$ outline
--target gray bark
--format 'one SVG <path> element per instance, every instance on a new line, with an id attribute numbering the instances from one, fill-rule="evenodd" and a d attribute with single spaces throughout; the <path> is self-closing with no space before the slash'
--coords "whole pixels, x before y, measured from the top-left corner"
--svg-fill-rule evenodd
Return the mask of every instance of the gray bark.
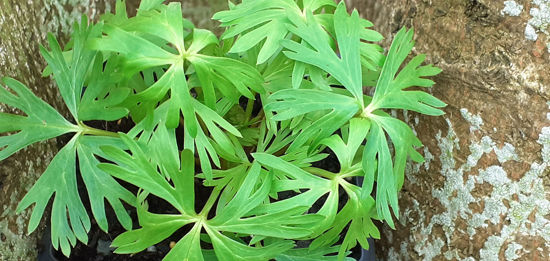
<path id="1" fill-rule="evenodd" d="M 409 112 L 402 115 L 414 128 L 425 145 L 422 151 L 426 159 L 424 164 L 409 164 L 404 188 L 400 195 L 401 218 L 396 230 L 383 227 L 383 239 L 377 244 L 379 257 L 389 260 L 550 260 L 550 118 L 548 103 L 550 96 L 550 60 L 548 31 L 550 8 L 550 1 L 506 1 L 496 0 L 467 0 L 445 1 L 419 0 L 350 0 L 351 5 L 357 8 L 364 17 L 374 22 L 377 30 L 387 37 L 384 44 L 388 46 L 393 34 L 403 26 L 415 26 L 416 53 L 426 53 L 430 62 L 443 69 L 442 73 L 434 78 L 433 94 L 449 104 L 443 117 L 425 117 Z"/>

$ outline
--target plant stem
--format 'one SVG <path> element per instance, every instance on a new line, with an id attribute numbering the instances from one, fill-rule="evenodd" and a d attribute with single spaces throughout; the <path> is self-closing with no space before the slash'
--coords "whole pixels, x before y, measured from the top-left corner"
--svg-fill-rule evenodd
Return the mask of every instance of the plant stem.
<path id="1" fill-rule="evenodd" d="M 118 137 L 119 137 L 119 134 L 114 132 L 98 129 L 91 127 L 88 126 L 81 122 L 79 124 L 82 128 L 82 134 L 86 134 L 98 136 Z"/>
<path id="2" fill-rule="evenodd" d="M 221 191 L 221 188 L 218 186 L 216 186 L 212 192 L 203 208 L 199 214 L 200 216 L 204 216 L 206 219 L 206 217 L 210 211 L 213 205 L 217 199 Z"/>
<path id="3" fill-rule="evenodd" d="M 309 168 L 305 168 L 306 171 L 316 175 L 330 179 L 332 179 L 336 177 L 336 174 L 326 170 L 318 168 L 312 167 L 307 167 Z"/>
<path id="4" fill-rule="evenodd" d="M 361 164 L 359 163 L 355 165 L 348 169 L 347 168 L 347 172 L 341 173 L 340 177 L 344 178 L 350 177 L 357 176 L 365 175 L 360 172 L 363 170 Z"/>
<path id="5" fill-rule="evenodd" d="M 245 113 L 245 123 L 243 124 L 248 124 L 246 123 L 250 122 L 254 105 L 254 100 L 252 99 L 248 99 L 248 101 Z"/>

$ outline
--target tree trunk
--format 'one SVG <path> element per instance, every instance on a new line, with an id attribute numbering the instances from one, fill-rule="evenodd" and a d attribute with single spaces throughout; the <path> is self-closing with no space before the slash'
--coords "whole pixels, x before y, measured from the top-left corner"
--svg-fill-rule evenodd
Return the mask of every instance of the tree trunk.
<path id="1" fill-rule="evenodd" d="M 182 13 L 185 18 L 190 20 L 194 23 L 197 28 L 202 28 L 211 30 L 219 36 L 223 31 L 224 28 L 218 26 L 220 22 L 210 19 L 214 14 L 219 11 L 228 9 L 228 0 L 179 0 L 179 2 L 182 2 Z"/>
<path id="2" fill-rule="evenodd" d="M 416 53 L 427 53 L 430 62 L 443 69 L 442 73 L 434 78 L 433 94 L 449 104 L 443 117 L 426 117 L 406 112 L 402 115 L 414 128 L 425 145 L 423 149 L 426 162 L 422 164 L 409 164 L 407 178 L 400 196 L 400 219 L 396 231 L 384 226 L 381 240 L 377 245 L 378 256 L 388 260 L 550 260 L 550 132 L 550 115 L 548 105 L 550 97 L 550 62 L 549 47 L 550 1 L 531 0 L 509 1 L 469 0 L 440 1 L 424 0 L 350 0 L 351 4 L 366 18 L 374 22 L 376 29 L 388 38 L 384 44 L 388 46 L 393 34 L 403 26 L 414 26 L 416 33 Z"/>
<path id="3" fill-rule="evenodd" d="M 19 80 L 32 89 L 34 93 L 61 111 L 67 116 L 67 111 L 59 95 L 56 87 L 50 78 L 41 78 L 41 72 L 45 66 L 45 62 L 39 53 L 39 44 L 46 45 L 46 34 L 51 31 L 62 43 L 66 42 L 74 22 L 79 20 L 82 14 L 87 14 L 89 18 L 96 20 L 101 14 L 114 8 L 114 0 L 103 1 L 97 0 L 52 0 L 30 1 L 0 0 L 0 77 L 9 76 Z M 37 241 L 41 237 L 45 222 L 49 222 L 49 213 L 45 212 L 45 217 L 39 229 L 29 236 L 26 236 L 27 224 L 30 217 L 30 210 L 28 209 L 19 215 L 14 214 L 17 204 L 31 187 L 45 169 L 57 151 L 58 147 L 55 140 L 51 140 L 32 145 L 0 163 L 0 236 L 0 260 L 36 260 L 37 250 Z M 215 24 L 208 19 L 213 15 L 214 10 L 219 10 L 227 6 L 226 2 L 222 0 L 210 0 L 206 2 L 197 1 L 183 1 L 183 9 L 185 17 L 194 21 L 198 27 L 214 28 Z M 128 1 L 128 10 L 135 13 L 139 1 Z M 10 108 L 0 105 L 0 111 L 12 112 Z"/>
<path id="4" fill-rule="evenodd" d="M 0 1 L 0 77 L 9 76 L 19 80 L 32 89 L 34 93 L 62 111 L 66 111 L 56 88 L 50 79 L 41 77 L 41 71 L 45 66 L 45 62 L 39 54 L 39 44 L 45 45 L 46 32 L 51 32 L 58 37 L 65 39 L 71 30 L 72 23 L 78 20 L 83 13 L 92 18 L 97 18 L 100 12 L 111 7 L 109 3 L 102 1 L 83 0 L 79 1 L 58 0 L 30 1 L 9 1 Z M 14 214 L 18 203 L 44 170 L 58 149 L 55 139 L 30 146 L 0 163 L 0 187 L 1 191 L 0 204 L 2 208 L 0 212 L 0 260 L 36 260 L 37 250 L 37 241 L 42 234 L 43 225 L 33 234 L 26 236 L 27 224 L 30 214 L 29 209 L 19 215 Z M 11 108 L 0 105 L 0 111 L 10 112 Z"/>

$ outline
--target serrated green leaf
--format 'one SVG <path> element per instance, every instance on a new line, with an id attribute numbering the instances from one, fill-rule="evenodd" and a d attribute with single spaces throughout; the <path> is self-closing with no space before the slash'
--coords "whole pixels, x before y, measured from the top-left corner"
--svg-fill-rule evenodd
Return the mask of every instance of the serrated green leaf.
<path id="1" fill-rule="evenodd" d="M 293 247 L 294 243 L 289 240 L 281 240 L 269 245 L 262 247 L 252 247 L 238 242 L 230 238 L 215 230 L 205 227 L 212 241 L 217 258 L 222 261 L 229 260 L 241 261 L 252 260 L 267 260 L 274 257 L 283 252 Z"/>
<path id="2" fill-rule="evenodd" d="M 302 129 L 302 131 L 296 138 L 288 150 L 292 151 L 299 148 L 311 140 L 311 147 L 316 147 L 321 140 L 329 136 L 343 125 L 355 115 L 359 110 L 359 104 L 353 98 L 331 92 L 318 90 L 296 89 L 288 89 L 277 92 L 270 96 L 271 102 L 265 105 L 264 109 L 268 111 L 274 111 L 278 113 L 272 118 L 275 120 L 287 120 L 300 115 L 317 111 L 324 113 L 318 118 L 314 119 L 312 123 Z"/>
<path id="3" fill-rule="evenodd" d="M 350 169 L 351 169 L 354 164 L 354 159 L 359 148 L 369 132 L 370 124 L 370 120 L 358 118 L 354 118 L 350 121 L 350 125 L 348 129 L 349 133 L 346 133 L 347 139 L 345 143 L 340 135 L 334 135 L 322 141 L 322 144 L 327 145 L 334 153 L 338 159 L 340 164 L 341 172 L 345 172 Z"/>
<path id="4" fill-rule="evenodd" d="M 225 26 L 230 27 L 223 35 L 224 39 L 240 35 L 230 51 L 234 53 L 244 52 L 263 42 L 257 59 L 257 64 L 262 64 L 282 50 L 279 41 L 286 38 L 289 33 L 287 26 L 290 22 L 288 18 L 289 15 L 300 16 L 302 11 L 298 5 L 292 0 L 261 0 L 259 1 L 245 1 L 230 10 L 218 12 L 214 15 L 213 19 L 218 20 Z M 312 12 L 321 9 L 321 7 L 334 5 L 333 1 L 316 1 L 307 3 L 306 7 Z"/>
<path id="5" fill-rule="evenodd" d="M 278 42 L 286 37 L 289 33 L 286 27 L 286 23 L 288 23 L 287 12 L 295 12 L 300 13 L 300 9 L 293 0 L 262 0 L 258 1 L 247 1 L 235 6 L 233 9 L 216 13 L 212 18 L 221 22 L 223 26 L 232 26 L 223 34 L 223 40 L 240 34 L 241 36 L 235 43 L 229 52 L 245 52 L 265 39 L 265 43 L 263 44 L 258 57 L 257 63 L 261 64 L 274 55 L 280 49 Z M 250 32 L 243 34 L 246 31 Z"/>
<path id="6" fill-rule="evenodd" d="M 258 93 L 265 93 L 262 87 L 263 81 L 262 77 L 257 70 L 253 67 L 237 60 L 223 57 L 218 57 L 196 54 L 187 58 L 193 65 L 196 71 L 202 87 L 205 92 L 205 104 L 214 109 L 215 102 L 217 102 L 216 96 L 214 91 L 214 87 L 218 89 L 224 95 L 230 96 L 232 91 L 235 89 L 240 93 L 250 99 L 254 99 L 254 95 L 249 88 Z"/>
<path id="7" fill-rule="evenodd" d="M 87 234 L 90 228 L 90 220 L 79 195 L 76 180 L 76 156 L 78 152 L 81 175 L 89 195 L 93 216 L 102 230 L 107 231 L 108 227 L 105 211 L 104 200 L 106 199 L 113 208 L 117 217 L 123 226 L 128 229 L 132 227 L 132 222 L 121 201 L 131 204 L 135 203 L 135 197 L 110 176 L 97 168 L 98 161 L 94 155 L 101 155 L 98 148 L 100 145 L 123 146 L 117 138 L 81 136 L 77 135 L 64 147 L 56 155 L 46 170 L 32 188 L 27 193 L 18 206 L 17 211 L 20 212 L 31 205 L 35 204 L 28 227 L 29 233 L 35 230 L 38 225 L 47 204 L 52 196 L 54 197 L 51 216 L 52 228 L 52 241 L 56 250 L 60 244 L 63 253 L 68 257 L 70 253 L 70 248 L 76 244 L 75 237 L 86 244 Z"/>
<path id="8" fill-rule="evenodd" d="M 156 167 L 149 160 L 148 156 L 141 146 L 146 144 L 135 141 L 125 134 L 120 133 L 121 138 L 132 154 L 131 155 L 118 148 L 110 146 L 102 147 L 102 150 L 107 159 L 117 164 L 101 163 L 98 165 L 100 169 L 118 178 L 135 185 L 167 201 L 178 210 L 181 214 L 194 215 L 194 208 L 189 207 L 195 205 L 188 202 L 192 198 L 186 198 L 177 190 L 188 188 L 188 181 L 183 183 L 177 175 L 185 175 L 179 171 L 175 173 L 169 173 L 170 177 L 175 178 L 175 182 L 173 187 L 165 178 L 164 175 L 159 175 Z M 187 159 L 183 162 L 192 164 L 189 166 L 181 166 L 182 170 L 188 175 L 194 170 L 193 165 L 193 161 Z M 187 153 L 181 155 L 187 157 L 193 154 Z M 162 159 L 170 162 L 170 157 L 167 157 Z M 186 186 L 180 189 L 179 186 Z"/>
<path id="9" fill-rule="evenodd" d="M 346 252 L 351 249 L 359 242 L 363 248 L 368 249 L 369 247 L 367 240 L 369 237 L 376 238 L 380 238 L 380 233 L 372 221 L 373 217 L 370 210 L 374 207 L 374 199 L 371 197 L 364 199 L 360 198 L 361 189 L 357 186 L 347 184 L 344 188 L 348 196 L 348 201 L 338 213 L 334 219 L 334 223 L 329 226 L 329 229 L 313 240 L 309 249 L 316 249 L 329 246 L 335 243 L 340 237 L 345 227 L 349 224 L 348 230 L 345 233 L 344 240 L 339 248 L 338 255 L 340 259 L 344 257 Z"/>
<path id="10" fill-rule="evenodd" d="M 401 65 L 411 51 L 414 44 L 412 40 L 413 34 L 412 30 L 407 30 L 403 28 L 396 36 L 389 51 L 377 83 L 374 96 L 361 115 L 371 120 L 371 125 L 362 157 L 362 165 L 365 175 L 361 197 L 365 198 L 371 194 L 376 178 L 376 208 L 379 215 L 387 222 L 390 227 L 394 227 L 389 206 L 393 209 L 394 215 L 398 218 L 399 210 L 397 195 L 403 183 L 406 160 L 410 157 L 416 161 L 423 161 L 422 157 L 414 148 L 422 145 L 410 128 L 404 123 L 379 110 L 383 108 L 406 109 L 430 115 L 439 115 L 444 112 L 434 107 L 444 107 L 444 103 L 427 93 L 420 91 L 404 91 L 402 90 L 413 86 L 424 87 L 430 87 L 434 82 L 420 77 L 436 75 L 440 70 L 431 66 L 418 67 L 424 60 L 426 56 L 420 55 L 415 57 L 396 75 Z M 386 136 L 386 132 L 390 138 L 394 148 L 394 155 L 393 160 Z"/>
<path id="11" fill-rule="evenodd" d="M 278 261 L 335 261 L 339 260 L 337 255 L 331 255 L 339 251 L 339 246 L 332 247 L 318 248 L 314 250 L 307 248 L 297 248 L 289 250 L 279 255 L 275 259 Z M 346 258 L 342 260 L 349 261 L 353 261 L 356 260 L 350 257 L 346 257 Z M 350 251 L 346 254 L 350 255 Z"/>
<path id="12" fill-rule="evenodd" d="M 146 205 L 142 206 L 138 206 L 138 216 L 141 228 L 125 232 L 120 235 L 113 240 L 112 246 L 117 248 L 114 252 L 119 254 L 134 253 L 144 250 L 144 249 L 161 241 L 173 234 L 176 230 L 193 221 L 189 216 L 181 215 L 155 214 L 146 211 Z"/>
<path id="13" fill-rule="evenodd" d="M 410 157 L 416 161 L 423 161 L 422 156 L 414 149 L 422 144 L 407 125 L 398 119 L 393 118 L 388 115 L 372 115 L 372 123 L 363 154 L 363 168 L 365 172 L 365 179 L 363 183 L 363 188 L 362 197 L 368 196 L 372 192 L 375 176 L 377 181 L 376 198 L 376 204 L 378 211 L 391 227 L 393 227 L 393 222 L 388 205 L 392 207 L 395 216 L 399 218 L 399 207 L 397 201 L 398 192 L 403 184 L 404 176 L 404 170 L 407 159 Z M 385 133 L 388 133 L 394 148 L 394 155 L 393 160 L 388 144 Z"/>
<path id="14" fill-rule="evenodd" d="M 76 177 L 76 143 L 78 138 L 76 135 L 70 142 L 61 149 L 38 180 L 19 203 L 17 209 L 18 213 L 33 204 L 35 204 L 28 226 L 28 232 L 30 233 L 36 229 L 47 205 L 51 197 L 55 194 L 51 212 L 51 234 L 52 244 L 55 249 L 61 248 L 64 255 L 69 256 L 71 247 L 76 245 L 76 238 L 86 244 L 88 239 L 87 234 L 91 226 L 90 220 L 78 192 Z"/>
<path id="15" fill-rule="evenodd" d="M 69 63 L 66 62 L 61 48 L 55 37 L 49 33 L 48 40 L 51 51 L 48 51 L 45 47 L 41 46 L 39 50 L 51 69 L 61 95 L 70 112 L 76 121 L 79 122 L 78 111 L 83 87 L 89 67 L 93 62 L 96 52 L 86 48 L 87 40 L 96 37 L 100 34 L 101 26 L 88 26 L 87 16 L 83 16 L 80 24 L 75 23 L 72 36 L 73 46 L 71 59 Z"/>
<path id="16" fill-rule="evenodd" d="M 421 91 L 403 91 L 404 89 L 415 86 L 422 87 L 431 87 L 435 82 L 421 77 L 432 76 L 438 74 L 441 70 L 430 65 L 418 67 L 425 60 L 425 55 L 419 55 L 415 57 L 397 74 L 401 65 L 410 53 L 414 44 L 413 37 L 413 29 L 408 30 L 404 28 L 398 32 L 393 41 L 384 64 L 380 77 L 377 83 L 372 102 L 368 106 L 365 110 L 366 115 L 378 109 L 384 108 L 393 109 L 405 109 L 415 111 L 429 115 L 442 115 L 444 112 L 437 108 L 444 107 L 446 104 L 429 94 Z"/>
<path id="17" fill-rule="evenodd" d="M 361 25 L 359 17 L 356 11 L 350 16 L 347 14 L 345 5 L 342 1 L 338 6 L 334 15 L 334 25 L 339 54 L 332 49 L 330 36 L 327 33 L 316 20 L 311 12 L 306 13 L 307 20 L 297 19 L 293 20 L 294 26 L 288 27 L 291 32 L 301 37 L 307 44 L 300 44 L 291 40 L 282 40 L 283 46 L 289 50 L 284 52 L 286 56 L 291 59 L 316 66 L 327 72 L 338 81 L 363 105 L 362 96 L 362 81 L 360 51 L 360 37 Z"/>
<path id="18" fill-rule="evenodd" d="M 104 231 L 108 232 L 108 223 L 106 218 L 104 201 L 106 200 L 112 207 L 119 221 L 125 229 L 132 229 L 132 220 L 122 204 L 123 201 L 131 205 L 135 204 L 135 196 L 130 192 L 119 184 L 113 177 L 101 170 L 96 166 L 101 162 L 93 155 L 105 156 L 99 148 L 107 145 L 122 148 L 126 148 L 121 140 L 117 138 L 106 137 L 80 136 L 76 147 L 79 163 L 80 171 L 90 199 L 91 209 L 95 219 L 100 228 Z"/>
<path id="19" fill-rule="evenodd" d="M 163 260 L 167 261 L 192 260 L 202 261 L 203 260 L 217 260 L 214 254 L 211 259 L 205 258 L 205 256 L 201 250 L 200 242 L 200 238 L 201 226 L 195 225 L 190 232 L 186 234 L 183 238 L 179 240 L 169 253 L 167 254 Z"/>
<path id="20" fill-rule="evenodd" d="M 135 34 L 130 33 L 112 25 L 106 24 L 102 29 L 107 36 L 90 40 L 89 44 L 90 48 L 105 51 L 117 52 L 124 55 L 124 65 L 125 69 L 133 73 L 148 68 L 164 65 L 171 64 L 178 60 L 178 56 L 165 50 L 153 43 Z"/>
<path id="21" fill-rule="evenodd" d="M 33 143 L 56 137 L 66 133 L 79 131 L 79 127 L 72 124 L 65 119 L 52 107 L 37 97 L 25 86 L 21 83 L 11 78 L 3 78 L 2 82 L 6 87 L 15 92 L 15 95 L 0 85 L 0 102 L 7 105 L 20 110 L 26 114 L 26 116 L 4 113 L 0 113 L 0 122 L 4 122 L 0 126 L 0 133 L 11 132 L 18 132 L 13 134 L 5 136 L 0 136 L 0 161 Z"/>
<path id="22" fill-rule="evenodd" d="M 159 6 L 165 1 L 163 0 L 141 0 L 138 10 L 139 11 L 145 11 L 150 10 Z"/>
<path id="23" fill-rule="evenodd" d="M 116 79 L 113 78 L 119 76 L 115 74 L 116 66 L 116 62 L 112 57 L 107 63 L 104 70 L 103 67 L 103 59 L 101 54 L 98 54 L 93 65 L 90 80 L 82 96 L 77 113 L 79 120 L 83 121 L 96 120 L 114 121 L 120 119 L 128 114 L 128 109 L 118 105 L 124 101 L 130 92 L 130 89 L 116 86 Z"/>

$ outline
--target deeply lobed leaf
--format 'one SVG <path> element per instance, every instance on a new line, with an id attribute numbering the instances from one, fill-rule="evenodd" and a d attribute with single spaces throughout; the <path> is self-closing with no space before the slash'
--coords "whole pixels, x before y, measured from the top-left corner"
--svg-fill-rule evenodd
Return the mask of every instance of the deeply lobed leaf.
<path id="1" fill-rule="evenodd" d="M 281 51 L 280 41 L 286 38 L 290 32 L 287 27 L 290 23 L 289 16 L 299 16 L 303 12 L 296 2 L 292 0 L 260 0 L 258 1 L 243 1 L 243 3 L 229 10 L 216 13 L 213 18 L 222 22 L 222 26 L 228 26 L 229 28 L 223 35 L 224 39 L 240 35 L 239 37 L 229 52 L 236 53 L 244 52 L 261 43 L 261 47 L 257 59 L 257 64 L 262 64 Z M 334 1 L 304 1 L 303 8 L 311 12 L 321 11 L 323 7 L 335 7 Z"/>
<path id="2" fill-rule="evenodd" d="M 337 5 L 331 0 L 245 0 L 214 16 L 227 28 L 222 42 L 210 31 L 199 29 L 182 17 L 181 4 L 152 0 L 143 0 L 135 17 L 128 17 L 124 1 L 117 1 L 116 14 L 106 15 L 98 25 L 88 25 L 85 17 L 75 28 L 71 41 L 64 48 L 50 35 L 48 50 L 42 46 L 42 52 L 49 64 L 44 75 L 52 74 L 77 125 L 72 124 L 16 80 L 2 79 L 7 88 L 0 88 L 0 101 L 22 113 L 18 114 L 0 113 L 0 131 L 10 135 L 0 136 L 0 160 L 33 143 L 71 132 L 77 133 L 51 162 L 50 166 L 21 202 L 18 212 L 34 204 L 29 230 L 35 230 L 49 200 L 53 197 L 52 222 L 52 242 L 67 255 L 77 239 L 86 243 L 91 221 L 78 194 L 76 159 L 89 196 L 91 211 L 101 229 L 108 230 L 104 200 L 110 204 L 121 224 L 128 230 L 113 241 L 117 253 L 136 253 L 162 241 L 184 227 L 185 234 L 167 255 L 165 260 L 342 260 L 357 243 L 368 249 L 367 237 L 380 238 L 380 233 L 371 219 L 383 219 L 393 228 L 392 213 L 398 215 L 398 193 L 404 181 L 404 169 L 407 160 L 423 161 L 416 148 L 422 145 L 407 124 L 386 114 L 386 109 L 406 109 L 430 115 L 440 115 L 445 104 L 426 92 L 411 87 L 431 87 L 435 82 L 425 78 L 441 72 L 431 65 L 421 66 L 426 56 L 418 55 L 402 66 L 412 49 L 412 29 L 398 32 L 386 57 L 377 43 L 383 36 L 368 28 L 373 25 L 354 11 L 349 14 L 343 1 Z M 114 133 L 85 126 L 85 121 L 112 121 L 104 126 L 124 129 L 124 119 L 129 114 L 135 124 L 127 133 Z M 149 194 L 165 200 L 177 210 L 177 214 L 151 213 L 148 209 Z M 340 164 L 338 172 L 319 168 L 316 163 L 326 158 L 325 147 L 334 153 Z M 212 190 L 201 211 L 195 209 L 198 184 L 196 177 Z M 139 227 L 134 229 L 123 202 L 138 210 Z M 117 178 L 140 188 L 136 197 L 117 182 Z M 294 240 L 312 240 L 308 248 L 296 249 Z M 363 89 L 375 85 L 373 98 L 364 94 Z M 352 184 L 350 177 L 364 179 L 362 187 Z M 211 244 L 213 249 L 201 249 L 203 243 Z"/>
<path id="3" fill-rule="evenodd" d="M 27 116 L 12 114 L 0 112 L 0 121 L 4 123 L 0 125 L 0 133 L 13 132 L 17 133 L 5 136 L 0 136 L 0 160 L 7 158 L 30 144 L 59 136 L 66 133 L 78 131 L 78 127 L 73 125 L 65 119 L 52 107 L 37 97 L 25 86 L 21 83 L 11 78 L 3 78 L 2 83 L 15 92 L 15 95 L 0 85 L 0 102 L 24 112 Z"/>

